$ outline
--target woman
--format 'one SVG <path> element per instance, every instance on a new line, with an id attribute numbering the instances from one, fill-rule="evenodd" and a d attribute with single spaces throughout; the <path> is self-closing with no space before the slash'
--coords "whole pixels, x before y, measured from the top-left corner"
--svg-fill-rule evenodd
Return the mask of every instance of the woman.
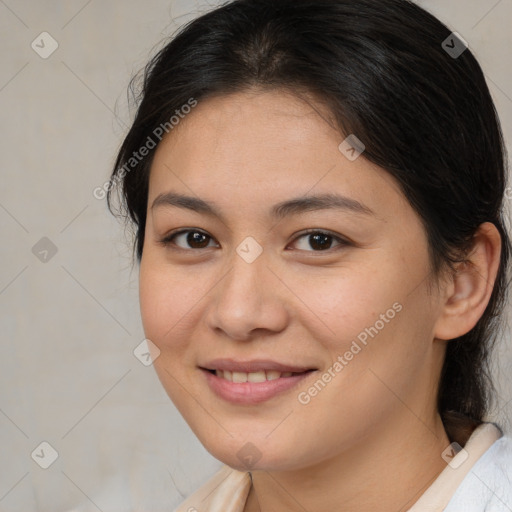
<path id="1" fill-rule="evenodd" d="M 419 7 L 404 0 L 235 0 L 190 22 L 146 67 L 137 115 L 119 153 L 110 183 L 120 185 L 123 204 L 136 229 L 135 251 L 140 265 L 140 302 L 143 327 L 156 356 L 153 364 L 167 393 L 206 449 L 226 466 L 180 506 L 179 511 L 420 511 L 455 511 L 512 510 L 512 441 L 486 419 L 491 389 L 487 368 L 488 354 L 497 334 L 505 297 L 510 245 L 501 210 L 507 177 L 501 130 L 482 71 L 463 39 Z"/>

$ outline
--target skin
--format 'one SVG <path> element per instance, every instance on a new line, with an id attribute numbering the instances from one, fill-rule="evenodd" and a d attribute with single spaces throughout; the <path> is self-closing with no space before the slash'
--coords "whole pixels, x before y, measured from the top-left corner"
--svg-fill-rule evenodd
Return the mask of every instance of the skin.
<path id="1" fill-rule="evenodd" d="M 251 468 L 253 483 L 245 511 L 298 510 L 390 511 L 407 510 L 446 466 L 441 454 L 450 443 L 436 408 L 436 393 L 447 341 L 469 331 L 482 315 L 491 293 L 499 262 L 500 238 L 493 224 L 484 223 L 475 238 L 475 249 L 456 274 L 445 273 L 433 286 L 425 229 L 391 176 L 361 156 L 352 162 L 337 149 L 345 137 L 328 120 L 328 113 L 322 106 L 281 91 L 249 91 L 202 100 L 159 145 L 151 168 L 145 241 L 140 268 L 140 305 L 145 334 L 161 351 L 154 365 L 162 385 L 199 440 L 214 457 L 237 470 L 249 470 L 236 453 L 250 441 L 261 456 Z M 236 405 L 219 398 L 210 389 L 198 366 L 218 356 L 241 360 L 263 358 L 318 369 L 296 387 L 257 405 Z M 306 211 L 276 220 L 269 215 L 272 205 L 292 198 L 335 192 L 363 203 L 373 214 L 337 209 Z M 358 335 L 377 321 L 397 302 L 402 308 L 307 405 L 299 402 L 298 394 L 309 389 L 349 348 Z M 174 205 L 151 206 L 157 195 L 171 191 L 214 202 L 223 219 Z M 248 264 L 235 250 L 248 235 L 254 238 L 264 250 L 254 262 Z M 204 243 L 189 245 L 185 233 L 165 247 L 158 241 L 179 228 L 206 232 Z M 303 231 L 314 227 L 350 242 L 344 245 L 330 237 L 323 251 Z"/>

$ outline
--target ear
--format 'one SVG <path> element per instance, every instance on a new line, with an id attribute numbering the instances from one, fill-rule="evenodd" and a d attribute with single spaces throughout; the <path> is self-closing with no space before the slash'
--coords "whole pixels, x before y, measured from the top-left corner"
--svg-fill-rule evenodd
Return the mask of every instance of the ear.
<path id="1" fill-rule="evenodd" d="M 434 333 L 435 338 L 443 340 L 450 340 L 464 335 L 474 327 L 483 314 L 491 297 L 499 266 L 501 253 L 501 237 L 495 225 L 489 222 L 480 225 L 474 237 L 472 249 L 465 262 L 460 264 L 445 286 L 441 313 L 436 323 Z"/>

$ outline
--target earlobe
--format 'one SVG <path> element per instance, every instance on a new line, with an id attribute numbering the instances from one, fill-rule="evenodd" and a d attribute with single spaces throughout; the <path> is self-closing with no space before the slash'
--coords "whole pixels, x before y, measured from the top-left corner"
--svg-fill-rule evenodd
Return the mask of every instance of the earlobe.
<path id="1" fill-rule="evenodd" d="M 473 328 L 484 313 L 491 296 L 499 267 L 501 251 L 501 237 L 494 224 L 487 222 L 481 225 L 475 234 L 472 247 L 464 262 L 460 263 L 447 286 L 442 310 L 437 322 L 434 335 L 436 339 L 449 340 L 462 336 Z"/>

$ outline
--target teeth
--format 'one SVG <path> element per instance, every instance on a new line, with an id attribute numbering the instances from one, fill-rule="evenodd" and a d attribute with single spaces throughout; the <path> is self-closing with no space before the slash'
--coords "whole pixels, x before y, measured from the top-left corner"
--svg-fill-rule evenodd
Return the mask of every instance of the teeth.
<path id="1" fill-rule="evenodd" d="M 232 381 L 235 383 L 242 383 L 247 382 L 248 378 L 248 374 L 247 373 L 239 372 L 233 372 L 232 375 Z"/>
<path id="2" fill-rule="evenodd" d="M 263 382 L 266 380 L 274 380 L 283 377 L 292 377 L 292 372 L 281 372 L 273 370 L 270 370 L 246 373 L 247 372 L 235 372 L 216 370 L 215 373 L 217 377 L 236 383 L 240 383 L 251 382 L 256 383 Z"/>
<path id="3" fill-rule="evenodd" d="M 266 378 L 265 371 L 257 371 L 259 372 L 255 372 L 246 374 L 247 376 L 247 381 L 250 382 L 262 382 L 266 381 Z"/>

